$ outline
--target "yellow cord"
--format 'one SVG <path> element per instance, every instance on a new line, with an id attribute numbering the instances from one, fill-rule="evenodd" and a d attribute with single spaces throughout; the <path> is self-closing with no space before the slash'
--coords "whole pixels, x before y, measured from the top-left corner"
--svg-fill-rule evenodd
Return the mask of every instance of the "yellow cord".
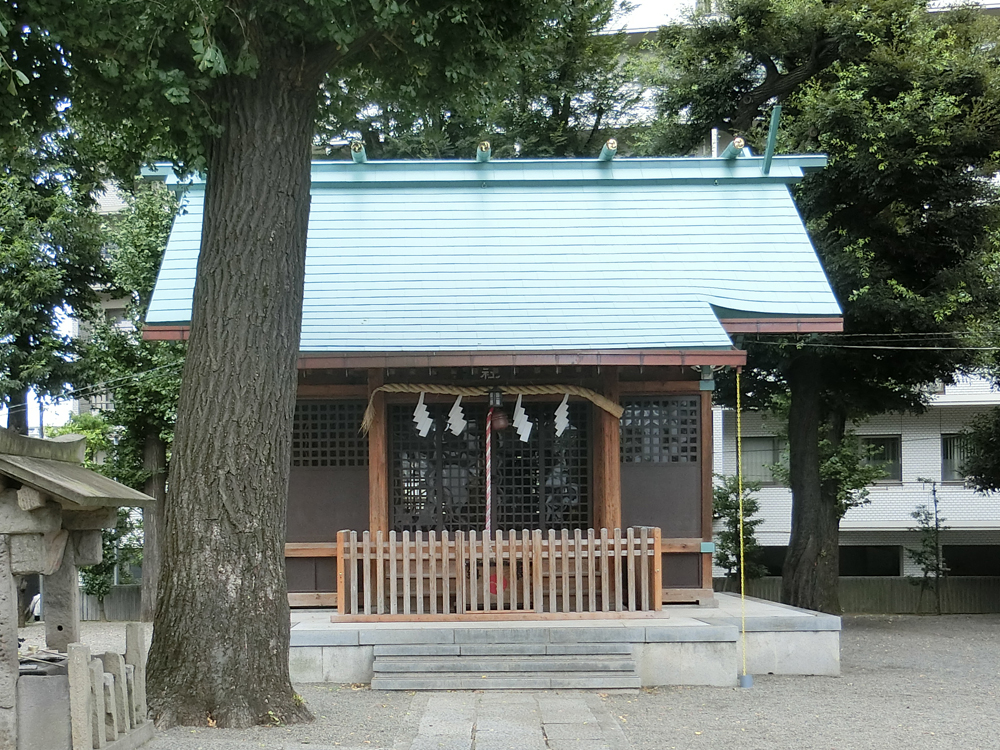
<path id="1" fill-rule="evenodd" d="M 744 524 L 743 491 L 742 436 L 741 411 L 741 373 L 737 368 L 736 377 L 737 459 L 737 472 L 739 512 L 740 564 L 741 621 L 742 661 L 742 675 L 747 675 L 746 662 L 747 658 L 746 631 L 745 625 L 746 615 L 746 588 L 745 565 Z"/>

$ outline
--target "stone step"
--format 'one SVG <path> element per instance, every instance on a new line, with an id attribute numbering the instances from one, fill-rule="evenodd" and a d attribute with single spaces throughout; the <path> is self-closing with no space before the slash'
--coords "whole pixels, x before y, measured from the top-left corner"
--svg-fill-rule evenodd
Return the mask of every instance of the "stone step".
<path id="1" fill-rule="evenodd" d="M 639 676 L 634 674 L 576 671 L 569 672 L 484 674 L 480 675 L 459 672 L 449 673 L 412 673 L 403 675 L 392 673 L 376 673 L 371 683 L 372 690 L 403 690 L 540 689 L 570 688 L 581 689 L 637 689 L 642 685 Z"/>
<path id="2" fill-rule="evenodd" d="M 517 658 L 510 656 L 495 657 L 483 656 L 415 656 L 375 657 L 373 668 L 375 673 L 443 673 L 456 672 L 491 673 L 584 672 L 635 672 L 636 664 L 630 657 L 616 656 L 596 658 L 584 655 L 548 655 Z"/>
<path id="3" fill-rule="evenodd" d="M 374 657 L 399 656 L 446 656 L 469 655 L 496 656 L 541 655 L 581 655 L 594 656 L 621 655 L 632 656 L 632 643 L 596 643 L 560 643 L 556 644 L 538 643 L 492 643 L 446 644 L 391 644 L 374 646 Z"/>

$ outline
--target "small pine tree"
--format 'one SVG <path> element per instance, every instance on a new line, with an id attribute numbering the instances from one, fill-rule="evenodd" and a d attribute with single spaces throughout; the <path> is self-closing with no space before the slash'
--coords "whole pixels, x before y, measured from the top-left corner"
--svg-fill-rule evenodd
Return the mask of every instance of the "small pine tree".
<path id="1" fill-rule="evenodd" d="M 942 582 L 946 577 L 949 569 L 942 556 L 941 532 L 949 528 L 942 523 L 946 520 L 939 512 L 937 490 L 937 482 L 924 480 L 930 482 L 933 502 L 933 507 L 929 508 L 925 503 L 920 505 L 910 514 L 916 521 L 916 527 L 910 529 L 919 532 L 920 538 L 918 548 L 905 550 L 912 562 L 921 569 L 921 577 L 909 576 L 910 582 L 921 587 L 916 610 L 919 613 L 925 592 L 933 591 L 935 598 L 935 611 L 939 616 L 942 612 Z"/>
<path id="2" fill-rule="evenodd" d="M 715 533 L 716 541 L 715 563 L 726 571 L 727 590 L 730 582 L 740 582 L 740 490 L 737 476 L 717 476 L 719 482 L 713 489 L 713 517 L 721 522 L 721 528 Z M 756 579 L 765 576 L 768 570 L 761 562 L 762 550 L 755 537 L 755 530 L 764 520 L 755 517 L 759 510 L 759 502 L 754 494 L 760 490 L 760 484 L 755 482 L 743 482 L 743 548 L 746 565 L 745 571 L 747 579 Z"/>

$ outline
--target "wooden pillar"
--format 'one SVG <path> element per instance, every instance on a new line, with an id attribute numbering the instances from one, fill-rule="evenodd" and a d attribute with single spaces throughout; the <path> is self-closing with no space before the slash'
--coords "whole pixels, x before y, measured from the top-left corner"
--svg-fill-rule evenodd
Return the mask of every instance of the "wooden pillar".
<path id="1" fill-rule="evenodd" d="M 369 530 L 374 534 L 381 530 L 387 536 L 389 529 L 388 459 L 387 432 L 385 398 L 383 391 L 374 395 L 372 402 L 374 417 L 368 437 L 369 463 Z M 370 398 L 373 391 L 384 383 L 383 369 L 373 368 L 368 370 L 368 390 Z"/>
<path id="2" fill-rule="evenodd" d="M 594 487 L 593 522 L 594 528 L 620 528 L 621 522 L 620 419 L 595 406 L 595 428 L 593 485 Z M 602 367 L 602 394 L 616 403 L 620 401 L 618 375 L 618 368 L 614 366 Z"/>
<path id="3" fill-rule="evenodd" d="M 701 391 L 700 396 L 700 441 L 699 450 L 701 462 L 702 535 L 702 541 L 713 542 L 713 531 L 712 527 L 713 515 L 713 433 L 712 391 Z M 713 553 L 702 553 L 702 563 L 701 588 L 711 591 L 713 587 L 712 571 Z"/>

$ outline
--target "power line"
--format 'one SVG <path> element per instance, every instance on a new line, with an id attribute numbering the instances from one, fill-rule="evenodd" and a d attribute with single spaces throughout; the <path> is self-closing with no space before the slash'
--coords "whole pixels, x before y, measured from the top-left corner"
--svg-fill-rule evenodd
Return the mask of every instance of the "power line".
<path id="1" fill-rule="evenodd" d="M 889 338 L 893 337 L 916 338 L 929 338 L 958 337 L 974 335 L 996 335 L 1000 334 L 1000 329 L 982 329 L 978 330 L 949 331 L 935 332 L 893 332 L 871 333 L 845 333 L 841 332 L 831 333 L 824 333 L 823 336 L 828 337 L 849 338 L 866 337 Z"/>
<path id="2" fill-rule="evenodd" d="M 1000 346 L 953 346 L 949 347 L 935 346 L 905 346 L 846 344 L 832 344 L 809 342 L 786 342 L 755 341 L 756 344 L 780 347 L 792 346 L 798 348 L 815 348 L 898 351 L 1000 351 Z"/>
<path id="3" fill-rule="evenodd" d="M 175 368 L 183 364 L 182 360 L 128 375 L 103 381 L 79 388 L 67 391 L 56 400 L 85 398 L 86 396 L 108 390 L 111 385 L 124 382 L 141 380 L 155 373 L 166 369 Z M 29 407 L 18 405 L 8 407 L 8 414 L 15 414 L 27 411 Z"/>

